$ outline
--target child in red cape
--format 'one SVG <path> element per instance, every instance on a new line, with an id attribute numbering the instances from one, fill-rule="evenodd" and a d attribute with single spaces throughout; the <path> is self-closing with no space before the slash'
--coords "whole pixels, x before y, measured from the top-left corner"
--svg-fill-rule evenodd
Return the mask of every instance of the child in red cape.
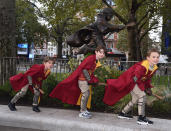
<path id="1" fill-rule="evenodd" d="M 138 118 L 137 123 L 146 125 L 149 124 L 153 124 L 153 122 L 146 118 L 145 114 L 145 110 L 146 94 L 151 95 L 152 95 L 152 90 L 151 92 L 152 85 L 150 84 L 151 80 L 150 80 L 153 75 L 157 69 L 157 62 L 158 64 L 160 54 L 158 50 L 154 49 L 152 49 L 148 51 L 147 55 L 147 59 L 137 63 L 131 67 L 126 71 L 117 79 L 108 79 L 107 81 L 107 85 L 105 88 L 105 93 L 103 101 L 107 104 L 111 106 L 113 105 L 122 98 L 129 93 L 131 93 L 132 99 L 123 109 L 118 116 L 118 118 L 123 118 L 130 119 L 134 117 L 130 115 L 127 113 L 132 109 L 133 105 L 138 103 Z"/>
<path id="2" fill-rule="evenodd" d="M 96 67 L 96 61 L 103 58 L 105 55 L 105 48 L 102 46 L 98 46 L 95 51 L 95 55 L 91 55 L 85 58 L 82 62 L 72 74 L 67 78 L 58 84 L 53 90 L 50 94 L 50 97 L 57 98 L 61 100 L 62 100 L 62 102 L 70 104 L 77 105 L 77 103 L 80 97 L 80 94 L 82 94 L 81 98 L 80 111 L 79 117 L 87 118 L 91 118 L 92 115 L 87 110 L 87 105 L 88 99 L 90 95 L 89 85 L 98 83 L 98 79 L 94 76 L 93 72 L 95 71 Z"/>
<path id="3" fill-rule="evenodd" d="M 42 84 L 42 81 L 46 79 L 50 73 L 50 70 L 53 66 L 53 62 L 54 64 L 53 58 L 47 57 L 45 57 L 43 62 L 44 63 L 39 65 L 37 64 L 33 65 L 30 69 L 23 74 L 23 73 L 18 74 L 14 76 L 10 77 L 10 82 L 12 86 L 12 87 L 15 91 L 19 91 L 12 99 L 8 105 L 9 109 L 12 111 L 16 111 L 15 103 L 22 97 L 24 97 L 29 87 L 29 90 L 30 88 L 33 93 L 34 91 L 33 104 L 33 111 L 38 112 L 40 112 L 40 109 L 38 107 L 40 93 Z"/>

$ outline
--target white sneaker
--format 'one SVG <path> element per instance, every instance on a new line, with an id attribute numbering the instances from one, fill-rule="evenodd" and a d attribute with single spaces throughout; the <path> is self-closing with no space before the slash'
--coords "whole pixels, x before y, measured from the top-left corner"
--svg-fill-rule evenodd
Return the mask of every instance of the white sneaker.
<path id="1" fill-rule="evenodd" d="M 79 115 L 79 117 L 85 118 L 88 119 L 92 119 L 90 118 L 92 117 L 85 112 L 81 112 Z"/>
<path id="2" fill-rule="evenodd" d="M 87 110 L 84 112 L 90 116 L 92 116 L 92 114 Z"/>

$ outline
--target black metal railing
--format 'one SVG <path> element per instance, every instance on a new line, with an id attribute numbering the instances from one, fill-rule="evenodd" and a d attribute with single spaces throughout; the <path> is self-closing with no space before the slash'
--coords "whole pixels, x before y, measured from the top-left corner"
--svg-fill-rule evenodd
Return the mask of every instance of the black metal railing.
<path id="1" fill-rule="evenodd" d="M 23 58 L 9 57 L 5 57 L 0 59 L 0 85 L 2 85 L 4 84 L 6 80 L 8 80 L 10 76 L 14 75 L 20 72 L 24 72 L 28 70 L 33 64 L 41 64 L 43 60 L 41 59 L 33 59 Z M 68 63 L 69 60 L 67 59 L 56 59 L 54 65 L 54 66 L 51 71 L 55 75 L 57 80 L 62 80 L 64 76 L 65 73 L 71 73 L 72 71 L 69 64 Z M 110 67 L 114 67 L 119 70 L 123 71 L 127 70 L 130 66 L 134 65 L 137 61 L 116 61 L 108 59 L 106 59 L 102 61 L 102 63 L 109 66 Z M 155 75 L 158 76 L 163 76 L 168 77 L 165 79 L 170 79 L 171 73 L 171 62 L 167 62 L 169 63 L 159 63 L 159 68 L 156 73 Z"/>

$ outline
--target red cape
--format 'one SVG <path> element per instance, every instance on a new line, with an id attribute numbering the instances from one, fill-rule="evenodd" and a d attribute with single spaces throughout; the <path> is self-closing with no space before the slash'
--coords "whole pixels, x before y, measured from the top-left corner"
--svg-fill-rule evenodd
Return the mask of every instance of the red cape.
<path id="1" fill-rule="evenodd" d="M 62 100 L 63 103 L 73 104 L 76 105 L 81 92 L 80 91 L 79 87 L 78 86 L 78 80 L 79 76 L 82 72 L 83 69 L 92 70 L 94 73 L 94 71 L 96 67 L 96 57 L 95 55 L 91 55 L 89 56 L 83 60 L 83 61 L 73 73 L 67 78 L 58 84 L 53 90 L 50 94 L 50 97 L 57 98 L 61 100 Z M 92 72 L 91 77 L 91 82 L 98 82 L 98 80 L 93 74 Z"/>
<path id="2" fill-rule="evenodd" d="M 138 83 L 138 87 L 143 91 L 147 88 L 152 88 L 151 83 L 150 85 L 151 80 L 150 80 L 154 72 L 148 71 L 147 75 L 146 72 L 147 71 L 145 67 L 140 64 L 143 62 L 138 62 L 140 63 L 137 63 L 131 67 L 126 71 L 122 74 L 121 75 L 118 79 L 108 79 L 107 82 L 107 86 L 105 88 L 105 92 L 103 100 L 104 103 L 111 106 L 113 105 L 122 98 L 126 95 L 131 91 L 132 91 L 136 83 L 137 85 Z M 138 79 L 135 84 L 133 78 L 135 75 Z M 142 79 L 145 78 L 146 80 Z"/>
<path id="3" fill-rule="evenodd" d="M 39 65 L 35 64 L 37 65 L 34 65 L 27 71 L 23 74 L 23 73 L 18 74 L 14 76 L 10 77 L 10 82 L 12 86 L 12 88 L 16 91 L 22 90 L 20 89 L 23 88 L 27 83 L 28 85 L 28 81 L 27 76 L 31 76 L 32 78 L 32 80 L 33 84 L 37 84 L 40 88 L 42 84 L 42 81 L 47 78 L 47 76 L 51 73 L 45 74 L 44 69 L 45 68 L 44 64 Z"/>

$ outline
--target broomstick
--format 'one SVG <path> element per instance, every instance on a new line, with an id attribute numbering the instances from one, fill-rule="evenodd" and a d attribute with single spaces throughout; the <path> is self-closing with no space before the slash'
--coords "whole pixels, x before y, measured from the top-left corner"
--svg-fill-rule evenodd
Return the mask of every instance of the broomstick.
<path id="1" fill-rule="evenodd" d="M 108 84 L 102 82 L 98 82 L 98 85 L 105 86 Z"/>
<path id="2" fill-rule="evenodd" d="M 152 93 L 152 96 L 156 97 L 157 99 L 162 100 L 166 98 L 163 96 L 158 95 L 154 93 Z M 106 86 L 108 84 L 101 82 L 99 82 L 98 85 Z"/>
<path id="3" fill-rule="evenodd" d="M 164 96 L 160 96 L 154 93 L 152 93 L 152 97 L 153 96 L 160 100 L 164 100 L 166 98 Z"/>

